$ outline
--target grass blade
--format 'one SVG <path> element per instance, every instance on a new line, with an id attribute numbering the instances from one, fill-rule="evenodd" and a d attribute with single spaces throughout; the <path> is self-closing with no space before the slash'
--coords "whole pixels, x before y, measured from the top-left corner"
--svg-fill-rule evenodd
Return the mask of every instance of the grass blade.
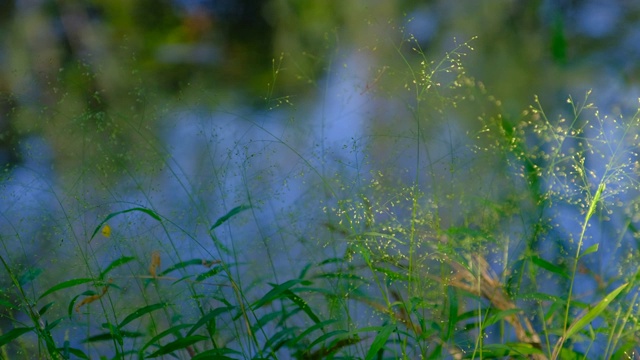
<path id="1" fill-rule="evenodd" d="M 152 210 L 142 207 L 135 207 L 137 208 L 132 208 L 121 211 L 115 212 L 110 214 L 101 222 L 97 226 L 91 236 L 88 242 L 90 243 L 96 235 L 101 229 L 105 223 L 114 217 L 121 214 L 138 211 L 144 213 L 148 215 L 159 222 L 163 221 L 160 216 Z"/>
<path id="2" fill-rule="evenodd" d="M 104 279 L 105 275 L 115 268 L 116 268 L 134 260 L 135 260 L 135 257 L 130 257 L 124 256 L 122 257 L 117 259 L 110 263 L 105 270 L 101 272 L 99 277 L 101 280 Z"/>
<path id="3" fill-rule="evenodd" d="M 93 279 L 89 278 L 77 278 L 79 279 L 74 279 L 65 281 L 58 284 L 50 288 L 41 295 L 38 298 L 38 300 L 42 299 L 45 296 L 60 290 L 71 287 L 90 282 L 94 281 Z"/>
<path id="4" fill-rule="evenodd" d="M 33 330 L 35 328 L 31 327 L 21 327 L 19 328 L 15 328 L 6 333 L 1 336 L 0 337 L 0 347 L 5 345 L 24 334 Z"/>
<path id="5" fill-rule="evenodd" d="M 217 264 L 221 261 L 217 260 L 191 259 L 191 260 L 184 261 L 177 263 L 161 272 L 158 276 L 164 276 L 176 270 L 185 268 L 189 266 L 203 266 L 208 267 Z"/>
<path id="6" fill-rule="evenodd" d="M 188 336 L 174 341 L 162 347 L 147 357 L 152 358 L 171 353 L 177 350 L 182 349 L 201 341 L 205 341 L 209 339 L 208 337 L 200 335 L 191 335 L 193 336 Z"/>
<path id="7" fill-rule="evenodd" d="M 271 302 L 278 298 L 280 298 L 285 291 L 298 284 L 306 280 L 300 279 L 293 279 L 281 284 L 276 286 L 272 284 L 274 288 L 268 292 L 260 299 L 255 302 L 251 307 L 254 310 L 258 309 L 266 304 Z"/>
<path id="8" fill-rule="evenodd" d="M 129 315 L 118 325 L 118 329 L 122 329 L 125 325 L 138 318 L 148 313 L 164 308 L 169 305 L 166 303 L 156 303 L 158 304 L 153 304 L 139 309 L 135 311 Z"/>
<path id="9" fill-rule="evenodd" d="M 539 267 L 548 271 L 554 273 L 563 277 L 569 279 L 570 277 L 569 273 L 565 269 L 561 267 L 551 263 L 537 256 L 532 256 L 531 259 L 532 263 Z"/>
<path id="10" fill-rule="evenodd" d="M 286 290 L 282 293 L 288 298 L 302 310 L 312 320 L 317 324 L 321 321 L 315 314 L 309 306 L 306 301 L 294 293 L 290 290 Z"/>
<path id="11" fill-rule="evenodd" d="M 208 313 L 204 316 L 191 328 L 187 334 L 187 336 L 191 335 L 201 327 L 211 321 L 215 320 L 215 318 L 224 313 L 232 310 L 236 307 L 232 306 L 227 307 L 220 307 L 213 310 Z"/>
<path id="12" fill-rule="evenodd" d="M 249 205 L 243 205 L 245 204 L 238 206 L 229 211 L 228 213 L 221 217 L 217 219 L 217 220 L 209 230 L 210 231 L 211 231 L 218 227 L 228 220 L 232 217 L 242 212 L 251 208 L 251 206 Z"/>
<path id="13" fill-rule="evenodd" d="M 376 336 L 371 345 L 365 357 L 365 360 L 373 360 L 384 346 L 392 332 L 395 330 L 396 326 L 392 324 L 389 324 L 381 328 L 381 329 Z"/>
<path id="14" fill-rule="evenodd" d="M 625 283 L 612 291 L 607 295 L 595 306 L 588 311 L 584 315 L 580 317 L 568 328 L 564 338 L 567 339 L 585 327 L 590 323 L 604 311 L 609 304 L 628 286 L 628 283 Z"/>

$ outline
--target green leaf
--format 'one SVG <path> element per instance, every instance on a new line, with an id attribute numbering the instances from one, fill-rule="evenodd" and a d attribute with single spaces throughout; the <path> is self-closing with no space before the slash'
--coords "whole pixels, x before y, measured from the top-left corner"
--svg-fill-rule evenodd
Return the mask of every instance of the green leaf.
<path id="1" fill-rule="evenodd" d="M 221 217 L 213 224 L 209 230 L 210 232 L 221 225 L 232 217 L 242 212 L 251 208 L 251 206 L 249 205 L 243 205 L 245 204 L 238 206 L 229 211 L 228 213 Z"/>
<path id="2" fill-rule="evenodd" d="M 164 337 L 171 335 L 178 337 L 180 336 L 180 330 L 187 328 L 191 326 L 191 324 L 178 324 L 180 325 L 175 325 L 150 339 L 139 351 L 140 354 L 150 346 L 155 344 Z M 141 354 L 138 358 L 144 358 Z"/>
<path id="3" fill-rule="evenodd" d="M 269 313 L 266 314 L 259 318 L 250 328 L 251 332 L 255 333 L 260 329 L 270 322 L 283 316 L 284 312 L 279 311 L 281 310 L 276 310 L 276 311 Z"/>
<path id="4" fill-rule="evenodd" d="M 294 293 L 290 290 L 286 290 L 282 293 L 288 298 L 302 310 L 315 323 L 319 323 L 320 320 L 315 314 L 306 302 L 300 297 Z"/>
<path id="5" fill-rule="evenodd" d="M 43 271 L 43 269 L 39 268 L 31 268 L 29 269 L 28 269 L 22 274 L 18 280 L 18 281 L 21 287 L 31 282 L 37 278 Z"/>
<path id="6" fill-rule="evenodd" d="M 322 328 L 338 321 L 339 320 L 331 319 L 321 322 L 317 323 L 311 326 L 306 329 L 299 335 L 295 338 L 290 341 L 290 345 L 293 346 L 296 344 L 305 337 L 314 331 Z"/>
<path id="7" fill-rule="evenodd" d="M 118 331 L 115 333 L 109 332 L 96 335 L 88 338 L 82 341 L 84 343 L 107 341 L 116 340 L 121 343 L 123 338 L 138 338 L 146 335 L 140 332 L 122 331 Z"/>
<path id="8" fill-rule="evenodd" d="M 196 282 L 200 282 L 219 273 L 223 270 L 223 267 L 221 266 L 217 266 L 212 269 L 204 273 L 198 275 L 195 280 Z"/>
<path id="9" fill-rule="evenodd" d="M 160 273 L 159 276 L 163 276 L 168 274 L 176 270 L 188 267 L 189 266 L 206 266 L 203 264 L 210 264 L 209 266 L 220 262 L 219 260 L 215 261 L 209 261 L 202 259 L 193 259 L 191 260 L 184 261 L 173 265 L 173 266 L 169 267 Z"/>
<path id="10" fill-rule="evenodd" d="M 285 328 L 277 332 L 270 337 L 265 343 L 262 350 L 266 353 L 270 349 L 275 352 L 280 347 L 289 340 L 291 340 L 291 335 L 295 333 L 299 329 L 296 327 L 285 327 Z"/>
<path id="11" fill-rule="evenodd" d="M 187 336 L 191 335 L 201 327 L 211 321 L 215 320 L 215 318 L 224 313 L 233 310 L 236 306 L 229 306 L 227 307 L 219 307 L 211 311 L 204 316 L 191 328 L 187 334 Z"/>
<path id="12" fill-rule="evenodd" d="M 570 276 L 567 271 L 563 268 L 559 266 L 553 264 L 541 258 L 536 256 L 532 256 L 531 259 L 532 263 L 538 266 L 539 267 L 551 272 L 559 275 L 566 278 L 570 278 Z"/>
<path id="13" fill-rule="evenodd" d="M 607 295 L 596 305 L 588 311 L 582 316 L 578 317 L 569 327 L 566 334 L 565 333 L 564 339 L 568 339 L 576 333 L 581 330 L 593 321 L 601 312 L 605 310 L 608 305 L 628 286 L 628 283 L 625 283 L 614 290 Z"/>
<path id="14" fill-rule="evenodd" d="M 506 317 L 522 312 L 522 310 L 518 308 L 512 308 L 514 309 L 509 309 L 495 312 L 484 321 L 483 327 L 487 327 L 494 324 L 499 321 L 500 321 Z"/>
<path id="15" fill-rule="evenodd" d="M 31 327 L 21 327 L 19 328 L 15 328 L 6 333 L 1 336 L 0 337 L 0 347 L 5 345 L 24 334 L 33 330 L 35 328 Z"/>
<path id="16" fill-rule="evenodd" d="M 75 286 L 94 281 L 93 279 L 89 278 L 80 278 L 76 279 L 73 279 L 65 281 L 54 286 L 50 288 L 41 295 L 38 299 L 39 300 L 46 296 L 47 295 L 60 290 L 71 287 Z"/>
<path id="17" fill-rule="evenodd" d="M 332 337 L 339 337 L 341 338 L 346 336 L 348 337 L 350 333 L 348 331 L 344 330 L 336 330 L 322 335 L 312 342 L 307 348 L 311 348 L 317 344 L 322 342 Z"/>
<path id="18" fill-rule="evenodd" d="M 0 299 L 0 307 L 3 307 L 9 309 L 15 309 L 16 307 L 15 305 L 6 300 L 2 299 Z"/>
<path id="19" fill-rule="evenodd" d="M 276 286 L 272 284 L 275 287 L 271 290 L 260 299 L 250 306 L 254 310 L 255 310 L 281 297 L 283 293 L 290 288 L 304 281 L 303 279 L 293 279 L 281 284 Z"/>
<path id="20" fill-rule="evenodd" d="M 599 243 L 595 243 L 587 248 L 579 257 L 580 258 L 581 258 L 589 254 L 597 252 L 599 248 Z"/>
<path id="21" fill-rule="evenodd" d="M 456 324 L 458 321 L 458 314 L 459 310 L 458 299 L 456 289 L 452 286 L 447 286 L 447 299 L 449 304 L 448 319 L 447 327 L 444 341 L 448 341 L 454 334 Z"/>
<path id="22" fill-rule="evenodd" d="M 69 347 L 64 347 L 66 348 L 58 348 L 57 350 L 62 353 L 65 354 L 65 359 L 70 358 L 69 354 L 71 354 L 78 358 L 83 359 L 90 359 L 84 352 L 78 349 Z"/>
<path id="23" fill-rule="evenodd" d="M 56 327 L 63 319 L 61 318 L 58 319 L 50 323 L 46 322 L 45 329 L 46 331 L 50 331 Z"/>
<path id="24" fill-rule="evenodd" d="M 112 262 L 105 270 L 101 272 L 99 277 L 100 279 L 104 279 L 105 275 L 115 268 L 116 268 L 134 260 L 135 260 L 135 257 L 130 257 L 124 256 L 122 257 L 117 259 Z"/>
<path id="25" fill-rule="evenodd" d="M 122 329 L 125 325 L 138 318 L 146 314 L 157 310 L 162 309 L 170 304 L 164 303 L 158 303 L 156 304 L 149 305 L 135 311 L 129 315 L 118 325 L 118 329 Z"/>
<path id="26" fill-rule="evenodd" d="M 374 339 L 365 357 L 365 360 L 371 360 L 375 358 L 386 343 L 389 337 L 396 327 L 396 326 L 392 324 L 387 324 L 389 325 L 383 326 Z"/>
<path id="27" fill-rule="evenodd" d="M 218 349 L 212 349 L 204 351 L 195 356 L 190 360 L 233 360 L 235 359 L 223 355 L 225 354 L 236 354 L 241 356 L 243 354 L 240 352 L 232 349 L 226 348 L 220 348 Z"/>
<path id="28" fill-rule="evenodd" d="M 200 335 L 193 335 L 182 338 L 178 339 L 166 345 L 161 347 L 156 351 L 148 356 L 150 358 L 157 357 L 162 355 L 169 354 L 177 350 L 182 349 L 193 344 L 201 341 L 205 341 L 209 339 L 208 337 Z"/>
<path id="29" fill-rule="evenodd" d="M 115 212 L 110 214 L 101 222 L 97 226 L 91 236 L 88 242 L 90 243 L 106 222 L 112 218 L 118 215 L 122 214 L 136 211 L 144 213 L 148 215 L 159 222 L 163 221 L 160 216 L 152 210 L 142 207 L 137 207 L 121 211 Z"/>
<path id="30" fill-rule="evenodd" d="M 49 302 L 38 310 L 38 314 L 41 316 L 43 316 L 48 310 L 55 302 Z"/>

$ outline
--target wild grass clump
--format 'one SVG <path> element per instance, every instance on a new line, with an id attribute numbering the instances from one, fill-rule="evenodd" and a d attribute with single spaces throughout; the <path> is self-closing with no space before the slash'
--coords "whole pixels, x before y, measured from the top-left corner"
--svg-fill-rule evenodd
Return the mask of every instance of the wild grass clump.
<path id="1" fill-rule="evenodd" d="M 366 99 L 349 112 L 372 116 L 360 135 L 334 147 L 329 141 L 294 126 L 296 116 L 272 108 L 270 121 L 254 120 L 255 114 L 230 114 L 219 109 L 192 114 L 157 111 L 181 119 L 180 125 L 164 121 L 160 133 L 138 121 L 129 129 L 140 147 L 150 150 L 135 167 L 115 168 L 104 181 L 103 167 L 87 166 L 58 180 L 43 179 L 49 201 L 32 213 L 5 206 L 0 237 L 5 284 L 0 303 L 4 315 L 0 340 L 3 358 L 117 358 L 242 359 L 407 358 L 632 358 L 636 352 L 638 278 L 637 251 L 639 201 L 637 140 L 640 135 L 640 113 L 612 118 L 601 114 L 586 96 L 583 101 L 568 100 L 567 110 L 548 117 L 540 100 L 517 116 L 507 114 L 481 83 L 468 75 L 463 65 L 470 43 L 457 44 L 438 62 L 430 61 L 413 36 L 396 46 L 397 64 L 370 69 L 373 76 L 359 94 Z M 39 232 L 27 232 L 28 224 L 48 219 Z M 6 205 L 18 194 L 2 192 Z M 44 244 L 32 243 L 30 237 L 46 237 Z M 390 109 L 381 115 L 366 107 Z M 46 249 L 35 258 L 33 248 Z"/>

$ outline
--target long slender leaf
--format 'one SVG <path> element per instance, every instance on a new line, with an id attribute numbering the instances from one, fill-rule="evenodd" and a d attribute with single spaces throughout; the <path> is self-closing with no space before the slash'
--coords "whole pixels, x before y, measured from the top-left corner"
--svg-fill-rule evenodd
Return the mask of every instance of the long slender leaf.
<path id="1" fill-rule="evenodd" d="M 204 273 L 199 274 L 196 278 L 195 280 L 196 282 L 200 282 L 210 277 L 214 276 L 224 270 L 225 269 L 221 266 L 217 266 L 212 269 Z"/>
<path id="2" fill-rule="evenodd" d="M 235 309 L 235 306 L 229 306 L 227 307 L 219 307 L 211 311 L 204 316 L 191 328 L 187 334 L 187 336 L 191 335 L 201 327 L 206 324 L 213 320 L 217 317 L 224 313 Z"/>
<path id="3" fill-rule="evenodd" d="M 607 295 L 596 305 L 590 310 L 585 313 L 584 316 L 579 317 L 574 323 L 570 325 L 564 337 L 566 340 L 582 329 L 594 320 L 601 312 L 605 310 L 608 305 L 628 286 L 628 283 L 625 283 L 612 291 Z"/>
<path id="4" fill-rule="evenodd" d="M 18 282 L 21 286 L 23 286 L 31 282 L 37 278 L 44 270 L 40 268 L 29 268 L 19 277 Z"/>
<path id="5" fill-rule="evenodd" d="M 115 334 L 111 332 L 97 334 L 99 335 L 92 336 L 82 341 L 84 343 L 96 342 L 105 341 L 110 341 L 114 339 L 120 342 L 122 341 L 122 338 L 135 338 L 142 337 L 146 334 L 139 332 L 123 331 L 119 331 Z"/>
<path id="6" fill-rule="evenodd" d="M 191 326 L 191 324 L 178 324 L 180 325 L 175 325 L 172 327 L 164 331 L 150 339 L 145 345 L 140 348 L 140 354 L 150 346 L 156 343 L 161 339 L 166 336 L 179 334 L 179 331 L 183 329 L 187 328 Z M 143 358 L 143 355 L 138 357 Z"/>
<path id="7" fill-rule="evenodd" d="M 135 260 L 135 257 L 130 257 L 124 256 L 115 260 L 111 263 L 109 264 L 105 270 L 100 273 L 100 279 L 104 279 L 105 275 L 109 273 L 110 271 L 131 261 Z"/>
<path id="8" fill-rule="evenodd" d="M 556 274 L 561 276 L 565 278 L 570 278 L 570 276 L 566 269 L 551 263 L 541 258 L 536 256 L 532 256 L 531 259 L 532 263 L 538 266 L 539 267 Z"/>
<path id="9" fill-rule="evenodd" d="M 314 323 L 319 323 L 320 319 L 315 314 L 306 302 L 306 301 L 294 293 L 290 290 L 286 290 L 282 293 L 298 306 L 310 319 L 314 321 Z"/>
<path id="10" fill-rule="evenodd" d="M 146 306 L 135 311 L 129 315 L 118 325 L 118 329 L 122 329 L 125 325 L 138 318 L 148 313 L 164 308 L 169 305 L 166 303 L 157 303 L 150 305 Z"/>
<path id="11" fill-rule="evenodd" d="M 448 295 L 447 298 L 449 303 L 448 320 L 445 339 L 443 340 L 447 341 L 454 335 L 455 327 L 458 320 L 458 315 L 459 309 L 457 293 L 453 286 L 448 286 L 447 291 Z"/>
<path id="12" fill-rule="evenodd" d="M 177 350 L 185 348 L 198 342 L 208 340 L 208 337 L 200 335 L 193 335 L 182 338 L 178 339 L 160 348 L 156 351 L 147 357 L 152 358 L 171 353 Z"/>
<path id="13" fill-rule="evenodd" d="M 344 337 L 348 337 L 350 333 L 348 331 L 344 330 L 336 330 L 322 335 L 312 342 L 309 346 L 309 349 L 317 344 L 322 342 L 332 337 L 340 337 L 340 338 Z"/>
<path id="14" fill-rule="evenodd" d="M 24 334 L 33 330 L 35 328 L 31 327 L 21 327 L 19 328 L 15 328 L 6 333 L 1 336 L 0 337 L 0 347 L 5 345 Z"/>
<path id="15" fill-rule="evenodd" d="M 381 328 L 381 329 L 376 336 L 371 345 L 365 357 L 365 360 L 373 360 L 377 356 L 379 351 L 383 348 L 387 341 L 389 337 L 396 327 L 394 324 L 389 324 Z"/>
<path id="16" fill-rule="evenodd" d="M 233 360 L 235 359 L 226 356 L 223 354 L 233 354 L 242 355 L 242 353 L 238 351 L 232 349 L 226 348 L 220 348 L 218 349 L 212 349 L 204 351 L 195 356 L 190 360 Z"/>
<path id="17" fill-rule="evenodd" d="M 582 254 L 580 254 L 579 258 L 581 258 L 589 254 L 597 252 L 599 248 L 599 243 L 595 243 L 587 248 Z"/>
<path id="18" fill-rule="evenodd" d="M 152 210 L 142 207 L 135 207 L 137 208 L 132 208 L 117 212 L 111 213 L 101 222 L 97 226 L 91 236 L 88 242 L 91 242 L 95 236 L 100 230 L 107 221 L 116 216 L 122 214 L 131 212 L 135 212 L 135 211 L 144 213 L 148 215 L 159 222 L 163 221 L 160 216 Z"/>
<path id="19" fill-rule="evenodd" d="M 487 327 L 494 324 L 499 321 L 505 318 L 506 317 L 520 313 L 522 310 L 518 308 L 512 308 L 514 309 L 509 309 L 495 312 L 490 315 L 485 321 L 483 325 L 483 327 Z"/>
<path id="20" fill-rule="evenodd" d="M 295 338 L 290 341 L 291 346 L 294 346 L 296 344 L 305 337 L 314 331 L 322 328 L 338 321 L 339 320 L 332 319 L 317 323 L 311 326 L 306 329 Z"/>
<path id="21" fill-rule="evenodd" d="M 244 204 L 236 207 L 230 210 L 228 213 L 221 217 L 217 219 L 215 223 L 213 224 L 209 230 L 210 232 L 221 225 L 232 217 L 242 212 L 251 208 L 251 206 L 249 205 Z"/>
<path id="22" fill-rule="evenodd" d="M 188 267 L 189 266 L 207 266 L 209 267 L 220 262 L 219 260 L 215 261 L 200 259 L 190 259 L 192 260 L 183 261 L 175 264 L 167 268 L 158 275 L 163 276 L 168 274 L 176 270 Z"/>
<path id="23" fill-rule="evenodd" d="M 75 286 L 94 281 L 93 279 L 89 278 L 80 278 L 76 279 L 73 279 L 65 281 L 54 286 L 50 288 L 41 295 L 39 296 L 38 300 L 42 299 L 45 296 L 60 290 L 71 287 Z"/>
<path id="24" fill-rule="evenodd" d="M 269 303 L 282 296 L 285 291 L 296 285 L 305 281 L 306 280 L 300 279 L 293 279 L 276 286 L 266 294 L 260 299 L 253 304 L 252 304 L 251 308 L 255 310 L 263 306 L 268 303 Z"/>

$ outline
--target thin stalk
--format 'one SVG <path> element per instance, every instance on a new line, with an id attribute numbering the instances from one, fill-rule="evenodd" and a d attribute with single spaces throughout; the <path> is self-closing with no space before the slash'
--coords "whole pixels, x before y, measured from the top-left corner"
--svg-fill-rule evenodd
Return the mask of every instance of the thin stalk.
<path id="1" fill-rule="evenodd" d="M 590 219 L 593 215 L 601 198 L 602 194 L 606 187 L 605 179 L 603 178 L 598 187 L 597 191 L 592 199 L 584 220 L 582 227 L 574 260 L 569 290 L 567 298 L 567 302 L 564 315 L 563 334 L 566 334 L 568 325 L 570 307 L 577 270 L 578 263 L 582 246 L 584 242 L 585 233 Z M 566 339 L 563 335 L 558 342 L 557 349 L 561 349 L 563 344 Z"/>

